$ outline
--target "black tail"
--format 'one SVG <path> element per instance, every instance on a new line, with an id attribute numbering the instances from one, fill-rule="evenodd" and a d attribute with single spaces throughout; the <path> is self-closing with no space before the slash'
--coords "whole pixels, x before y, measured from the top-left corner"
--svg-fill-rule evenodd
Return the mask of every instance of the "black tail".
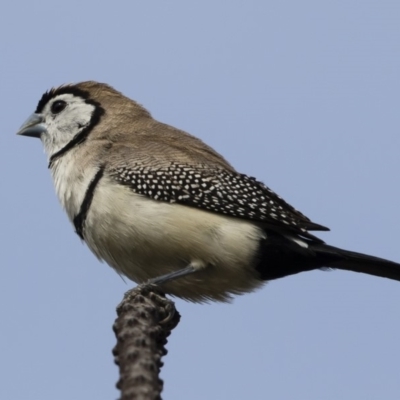
<path id="1" fill-rule="evenodd" d="M 346 250 L 327 245 L 322 242 L 307 241 L 307 246 L 302 247 L 295 241 L 275 233 L 267 232 L 267 239 L 260 244 L 259 260 L 257 265 L 257 269 L 260 274 L 261 279 L 268 280 L 276 279 L 306 271 L 324 268 L 331 268 L 359 272 L 400 281 L 400 264 L 380 258 Z"/>
<path id="2" fill-rule="evenodd" d="M 335 254 L 341 259 L 332 263 L 328 267 L 363 273 L 400 281 L 400 264 L 388 260 L 364 254 L 341 249 L 323 244 L 321 245 L 317 245 L 315 249 L 317 255 L 325 256 L 328 254 Z"/>

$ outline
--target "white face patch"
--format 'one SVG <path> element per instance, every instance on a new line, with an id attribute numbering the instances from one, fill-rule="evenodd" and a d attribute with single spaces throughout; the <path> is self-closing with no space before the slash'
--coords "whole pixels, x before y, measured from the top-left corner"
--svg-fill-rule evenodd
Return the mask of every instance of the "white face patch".
<path id="1" fill-rule="evenodd" d="M 95 106 L 87 103 L 84 98 L 72 94 L 66 93 L 54 97 L 47 103 L 42 112 L 47 132 L 41 135 L 41 139 L 43 143 L 46 152 L 49 158 L 65 146 L 79 133 L 90 124 L 91 119 L 95 110 Z M 52 105 L 58 101 L 64 101 L 67 105 L 60 113 L 52 113 Z"/>

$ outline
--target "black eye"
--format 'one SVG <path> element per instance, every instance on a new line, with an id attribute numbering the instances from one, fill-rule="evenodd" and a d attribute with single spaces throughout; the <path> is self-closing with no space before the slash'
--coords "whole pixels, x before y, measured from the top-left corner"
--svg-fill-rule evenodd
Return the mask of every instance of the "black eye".
<path id="1" fill-rule="evenodd" d="M 67 105 L 67 103 L 66 102 L 62 100 L 58 100 L 53 103 L 51 107 L 51 111 L 53 114 L 57 114 L 64 110 Z"/>

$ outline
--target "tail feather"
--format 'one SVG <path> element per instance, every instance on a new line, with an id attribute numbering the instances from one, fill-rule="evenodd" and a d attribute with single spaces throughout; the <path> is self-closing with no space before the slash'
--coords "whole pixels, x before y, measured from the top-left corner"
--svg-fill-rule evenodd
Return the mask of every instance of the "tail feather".
<path id="1" fill-rule="evenodd" d="M 330 268 L 358 272 L 400 281 L 400 264 L 380 258 L 360 253 L 350 251 L 334 247 L 326 244 L 321 241 L 308 240 L 286 236 L 277 233 L 268 231 L 266 239 L 260 241 L 260 249 L 256 266 L 258 272 L 261 279 L 266 280 L 272 280 L 295 274 L 302 272 L 325 268 Z"/>
<path id="2" fill-rule="evenodd" d="M 363 273 L 395 280 L 400 281 L 400 264 L 388 260 L 364 254 L 346 250 L 323 244 L 317 244 L 314 249 L 317 255 L 325 257 L 329 255 L 338 256 L 338 260 L 326 265 L 326 267 L 336 268 L 341 270 L 345 270 Z"/>

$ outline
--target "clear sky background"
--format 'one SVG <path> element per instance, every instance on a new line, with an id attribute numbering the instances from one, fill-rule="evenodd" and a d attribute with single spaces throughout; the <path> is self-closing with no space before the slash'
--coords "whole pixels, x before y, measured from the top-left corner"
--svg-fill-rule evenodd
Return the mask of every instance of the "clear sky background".
<path id="1" fill-rule="evenodd" d="M 115 340 L 112 330 L 116 306 L 133 283 L 123 281 L 109 266 L 100 263 L 80 241 L 57 202 L 40 141 L 15 136 L 15 132 L 33 110 L 44 91 L 59 84 L 91 79 L 108 83 L 143 104 L 158 119 L 196 135 L 221 152 L 239 171 L 257 177 L 313 220 L 333 230 L 319 236 L 333 245 L 400 261 L 400 4 L 398 0 L 295 1 L 118 1 L 110 2 L 71 0 L 67 2 L 18 0 L 0 5 L 0 107 L 2 115 L 0 142 L 1 183 L 0 374 L 0 398 L 11 400 L 39 399 L 44 400 L 117 399 L 115 384 L 119 375 L 111 353 Z M 165 381 L 164 400 L 304 399 L 311 400 L 400 399 L 400 282 L 348 272 L 314 271 L 272 282 L 256 293 L 235 298 L 232 304 L 197 305 L 176 300 L 183 319 L 170 338 L 162 376 Z"/>

